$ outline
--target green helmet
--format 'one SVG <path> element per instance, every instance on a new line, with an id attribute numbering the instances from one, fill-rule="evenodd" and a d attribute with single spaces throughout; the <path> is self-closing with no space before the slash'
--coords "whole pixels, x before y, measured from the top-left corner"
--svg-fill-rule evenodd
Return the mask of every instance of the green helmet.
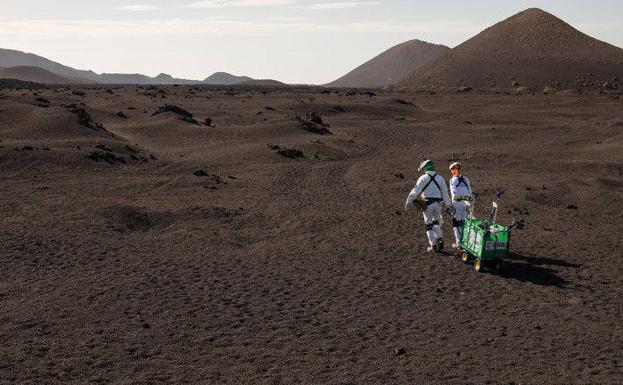
<path id="1" fill-rule="evenodd" d="M 434 163 L 430 160 L 424 160 L 420 165 L 418 169 L 418 171 L 423 171 L 421 170 L 428 171 L 436 171 Z"/>

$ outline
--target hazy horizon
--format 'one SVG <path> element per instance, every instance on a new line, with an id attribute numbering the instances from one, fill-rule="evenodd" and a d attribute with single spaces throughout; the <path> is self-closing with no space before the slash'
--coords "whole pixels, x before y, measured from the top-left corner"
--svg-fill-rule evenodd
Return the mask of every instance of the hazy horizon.
<path id="1" fill-rule="evenodd" d="M 218 71 L 258 78 L 271 78 L 290 83 L 322 84 L 332 81 L 390 47 L 413 38 L 454 47 L 489 26 L 527 8 L 538 7 L 554 14 L 585 33 L 619 47 L 623 47 L 623 23 L 618 16 L 623 14 L 623 1 L 605 0 L 592 2 L 553 0 L 548 1 L 522 0 L 504 4 L 491 0 L 476 0 L 467 5 L 457 0 L 431 2 L 395 0 L 357 1 L 301 0 L 205 0 L 201 1 L 131 0 L 91 1 L 63 0 L 52 3 L 40 0 L 4 0 L 0 17 L 0 47 L 33 53 L 78 69 L 92 70 L 98 73 L 141 73 L 151 76 L 166 73 L 178 78 L 202 79 Z"/>

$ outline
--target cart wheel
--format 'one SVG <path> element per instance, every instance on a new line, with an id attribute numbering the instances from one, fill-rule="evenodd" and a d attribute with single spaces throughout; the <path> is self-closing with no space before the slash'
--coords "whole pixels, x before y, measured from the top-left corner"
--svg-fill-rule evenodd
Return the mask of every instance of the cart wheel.
<path id="1" fill-rule="evenodd" d="M 483 264 L 479 258 L 477 258 L 474 262 L 474 267 L 475 271 L 480 272 L 483 266 Z"/>
<path id="2" fill-rule="evenodd" d="M 467 264 L 469 262 L 470 258 L 469 254 L 464 250 L 463 249 L 460 253 L 460 257 L 463 262 Z"/>
<path id="3" fill-rule="evenodd" d="M 504 264 L 502 260 L 498 260 L 500 261 L 497 261 L 495 267 L 496 271 L 502 271 L 504 267 Z"/>

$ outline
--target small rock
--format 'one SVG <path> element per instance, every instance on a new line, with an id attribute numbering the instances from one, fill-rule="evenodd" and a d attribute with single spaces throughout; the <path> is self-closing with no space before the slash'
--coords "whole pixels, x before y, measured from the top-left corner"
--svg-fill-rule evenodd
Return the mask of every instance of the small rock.
<path id="1" fill-rule="evenodd" d="M 120 111 L 116 113 L 117 116 L 123 119 L 127 119 L 127 115 L 122 111 Z"/>
<path id="2" fill-rule="evenodd" d="M 570 209 L 577 210 L 578 208 L 576 204 L 575 203 L 571 203 L 565 208 Z"/>
<path id="3" fill-rule="evenodd" d="M 201 177 L 208 176 L 208 173 L 206 171 L 202 170 L 198 170 L 194 172 L 193 175 L 198 176 L 196 177 Z"/>
<path id="4" fill-rule="evenodd" d="M 406 350 L 402 347 L 394 349 L 394 352 L 396 356 L 398 356 L 406 354 Z"/>

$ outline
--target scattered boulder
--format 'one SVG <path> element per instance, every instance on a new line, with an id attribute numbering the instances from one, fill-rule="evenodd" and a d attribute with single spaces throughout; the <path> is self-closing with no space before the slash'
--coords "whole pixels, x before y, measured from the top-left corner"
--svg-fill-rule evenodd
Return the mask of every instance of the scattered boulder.
<path id="1" fill-rule="evenodd" d="M 277 153 L 287 158 L 294 159 L 299 158 L 303 158 L 305 157 L 304 153 L 300 150 L 296 149 L 288 149 L 285 148 L 277 150 Z"/>
<path id="2" fill-rule="evenodd" d="M 71 104 L 64 107 L 72 113 L 78 118 L 78 123 L 83 126 L 96 130 L 102 131 L 106 131 L 104 127 L 101 123 L 96 122 L 86 110 L 86 109 L 75 104 Z"/>
<path id="3" fill-rule="evenodd" d="M 310 112 L 303 117 L 297 115 L 294 119 L 300 123 L 304 129 L 310 132 L 317 134 L 323 135 L 332 134 L 328 128 L 330 127 L 328 123 L 323 122 L 322 118 L 318 114 L 314 112 Z"/>
<path id="4" fill-rule="evenodd" d="M 126 114 L 122 111 L 120 111 L 116 113 L 116 117 L 117 116 L 123 119 L 127 119 L 128 118 Z"/>
<path id="5" fill-rule="evenodd" d="M 86 96 L 85 92 L 84 92 L 80 90 L 73 90 L 72 93 L 72 95 L 83 97 Z"/>
<path id="6" fill-rule="evenodd" d="M 123 157 L 107 151 L 92 151 L 87 157 L 92 160 L 98 162 L 103 161 L 112 165 L 119 163 L 125 164 L 126 160 Z"/>
<path id="7" fill-rule="evenodd" d="M 576 204 L 572 202 L 573 203 L 568 204 L 566 208 L 568 209 L 577 210 L 578 208 Z"/>
<path id="8" fill-rule="evenodd" d="M 213 120 L 209 117 L 205 119 L 205 125 L 211 127 L 215 127 L 212 125 L 213 121 Z"/>
<path id="9" fill-rule="evenodd" d="M 557 92 L 558 91 L 554 88 L 550 86 L 545 86 L 543 90 L 543 94 L 547 95 L 551 95 Z"/>
<path id="10" fill-rule="evenodd" d="M 195 119 L 191 117 L 187 117 L 185 116 L 179 119 L 186 122 L 197 125 L 199 125 L 199 122 Z"/>
<path id="11" fill-rule="evenodd" d="M 198 177 L 204 177 L 209 175 L 206 171 L 202 170 L 197 170 L 192 174 Z"/>
<path id="12" fill-rule="evenodd" d="M 189 118 L 193 119 L 193 114 L 182 108 L 178 106 L 174 105 L 165 104 L 164 106 L 159 107 L 158 111 L 152 114 L 152 116 L 157 115 L 161 113 L 170 112 L 174 113 L 183 117 Z"/>
<path id="13" fill-rule="evenodd" d="M 395 99 L 395 102 L 400 104 L 407 105 L 413 105 L 413 103 L 405 100 L 403 99 L 397 98 L 399 99 Z"/>

